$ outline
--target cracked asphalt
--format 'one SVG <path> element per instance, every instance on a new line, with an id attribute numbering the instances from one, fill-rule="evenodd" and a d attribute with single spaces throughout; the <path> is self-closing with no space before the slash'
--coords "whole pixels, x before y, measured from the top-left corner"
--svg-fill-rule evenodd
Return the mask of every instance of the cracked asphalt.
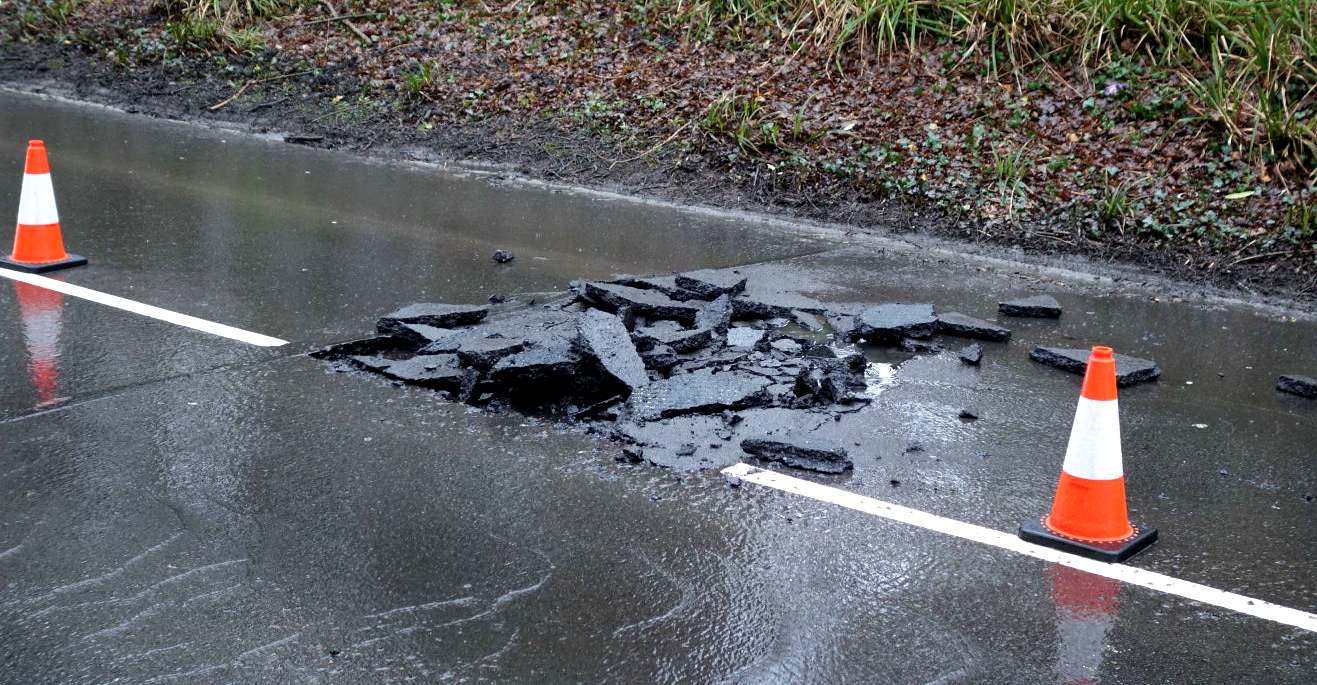
<path id="1" fill-rule="evenodd" d="M 22 151 L 29 137 L 47 140 L 67 244 L 92 263 L 57 275 L 69 282 L 292 341 L 283 348 L 258 348 L 7 281 L 0 283 L 0 683 L 419 682 L 1068 683 L 1239 682 L 1308 683 L 1317 679 L 1315 635 L 754 486 L 729 487 L 716 472 L 679 473 L 616 460 L 621 447 L 595 436 L 515 415 L 493 415 L 368 377 L 335 373 L 305 352 L 369 333 L 376 316 L 413 301 L 483 302 L 489 296 L 561 290 L 570 279 L 741 265 L 753 292 L 806 297 L 831 304 L 910 300 L 991 318 L 998 299 L 1041 291 L 1055 295 L 1067 312 L 1059 321 L 1013 320 L 1010 343 L 986 343 L 982 368 L 963 366 L 952 352 L 914 357 L 872 349 L 889 378 L 874 403 L 839 427 L 857 464 L 850 476 L 792 475 L 1003 531 L 1047 508 L 1065 445 L 1080 379 L 1029 361 L 1032 345 L 1104 345 L 1161 363 L 1162 380 L 1121 390 L 1122 426 L 1133 515 L 1160 528 L 1163 539 L 1131 564 L 1303 610 L 1317 612 L 1317 402 L 1275 393 L 1279 373 L 1317 374 L 1317 321 L 1239 302 L 1172 299 L 1150 290 L 834 231 L 523 183 L 499 174 L 397 165 L 0 91 L 0 161 L 8 160 L 0 217 L 16 213 Z M 508 266 L 489 260 L 496 248 L 517 253 Z"/>

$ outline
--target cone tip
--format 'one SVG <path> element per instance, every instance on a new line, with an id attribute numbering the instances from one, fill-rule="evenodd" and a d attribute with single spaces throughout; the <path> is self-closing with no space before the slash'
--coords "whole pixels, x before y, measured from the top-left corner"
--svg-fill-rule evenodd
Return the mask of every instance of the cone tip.
<path id="1" fill-rule="evenodd" d="M 29 142 L 29 147 L 44 147 L 44 141 L 40 139 L 30 139 Z"/>
<path id="2" fill-rule="evenodd" d="M 1094 346 L 1091 350 L 1091 355 L 1094 360 L 1108 360 L 1113 359 L 1114 352 L 1112 347 L 1107 346 Z"/>

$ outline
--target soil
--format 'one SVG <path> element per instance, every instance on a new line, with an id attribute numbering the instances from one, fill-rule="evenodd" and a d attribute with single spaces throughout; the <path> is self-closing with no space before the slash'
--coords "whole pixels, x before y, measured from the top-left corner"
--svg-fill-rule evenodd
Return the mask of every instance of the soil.
<path id="1" fill-rule="evenodd" d="M 194 57 L 124 68 L 74 47 L 39 43 L 0 44 L 0 84 L 21 91 L 44 93 L 105 105 L 136 114 L 282 135 L 287 142 L 392 160 L 431 162 L 488 170 L 502 175 L 639 195 L 682 204 L 696 204 L 834 224 L 847 230 L 891 236 L 931 237 L 954 250 L 1073 268 L 1122 280 L 1179 281 L 1168 292 L 1211 292 L 1310 312 L 1317 303 L 1317 274 L 1272 263 L 1242 264 L 1229 269 L 1202 270 L 1200 260 L 1186 259 L 1182 251 L 1147 250 L 1137 246 L 1089 242 L 1066 246 L 1043 234 L 987 232 L 893 196 L 880 200 L 841 181 L 818 176 L 808 188 L 786 187 L 753 173 L 731 174 L 722 160 L 658 149 L 649 154 L 620 157 L 616 145 L 590 131 L 563 126 L 561 121 L 502 113 L 419 131 L 414 115 L 385 107 L 354 110 L 341 104 L 364 88 L 359 78 L 336 68 L 294 71 L 247 81 L 243 87 L 215 77 L 213 63 Z"/>

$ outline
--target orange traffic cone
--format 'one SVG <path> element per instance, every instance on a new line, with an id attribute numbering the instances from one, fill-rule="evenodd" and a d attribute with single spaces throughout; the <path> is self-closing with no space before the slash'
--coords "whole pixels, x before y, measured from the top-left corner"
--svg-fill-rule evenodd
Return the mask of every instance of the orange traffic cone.
<path id="1" fill-rule="evenodd" d="M 31 140 L 27 150 L 25 173 L 21 193 L 13 252 L 9 257 L 0 257 L 0 266 L 28 272 L 43 272 L 85 264 L 87 260 L 83 257 L 67 253 L 63 243 L 45 145 L 41 140 Z"/>
<path id="2" fill-rule="evenodd" d="M 1020 526 L 1019 536 L 1028 541 L 1108 562 L 1123 561 L 1153 543 L 1157 537 L 1156 529 L 1134 527 L 1128 520 L 1120 438 L 1115 361 L 1112 348 L 1097 346 L 1092 349 L 1052 509 L 1049 515 L 1038 521 L 1028 521 Z"/>

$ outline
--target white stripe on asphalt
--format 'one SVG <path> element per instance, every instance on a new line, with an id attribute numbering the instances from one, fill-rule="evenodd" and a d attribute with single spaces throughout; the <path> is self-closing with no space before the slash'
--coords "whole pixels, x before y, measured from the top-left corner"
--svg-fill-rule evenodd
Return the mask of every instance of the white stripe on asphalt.
<path id="1" fill-rule="evenodd" d="M 951 536 L 973 541 L 1146 588 L 1312 632 L 1317 632 L 1317 615 L 1130 566 L 1100 562 L 1023 541 L 1015 535 L 943 517 L 751 466 L 743 463 L 723 469 L 722 474 L 745 481 L 799 495 Z"/>
<path id="2" fill-rule="evenodd" d="M 97 291 L 39 275 L 0 268 L 0 276 L 37 286 L 151 318 L 257 346 L 274 347 L 285 345 L 287 341 L 213 322 Z"/>

